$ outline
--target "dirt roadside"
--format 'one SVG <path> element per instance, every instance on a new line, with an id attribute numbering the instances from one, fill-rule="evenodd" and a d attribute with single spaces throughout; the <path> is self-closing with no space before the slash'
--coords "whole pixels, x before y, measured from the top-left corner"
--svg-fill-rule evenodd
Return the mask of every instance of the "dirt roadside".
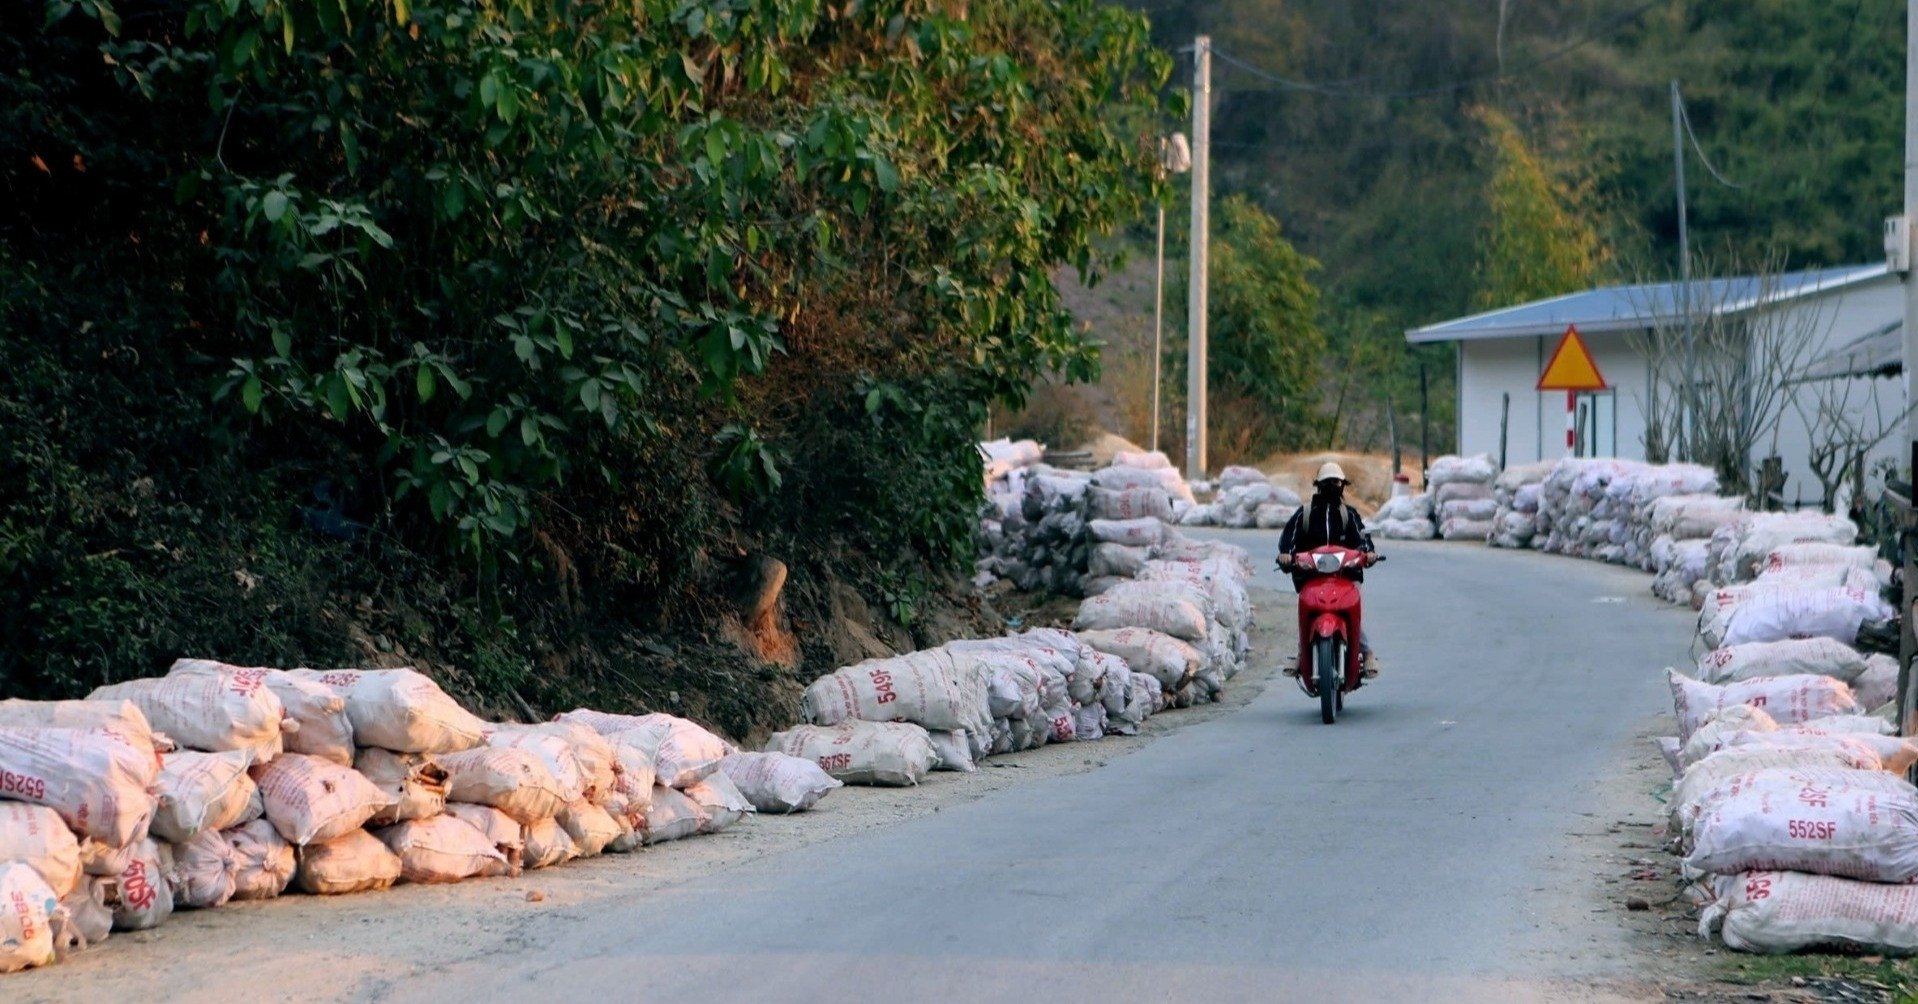
<path id="1" fill-rule="evenodd" d="M 633 855 L 611 855 L 505 879 L 446 886 L 401 886 L 384 893 L 330 897 L 289 895 L 273 901 L 234 903 L 216 910 L 182 911 L 156 931 L 115 934 L 107 943 L 64 964 L 6 977 L 8 1002 L 147 999 L 171 1001 L 351 1001 L 377 999 L 383 989 L 456 963 L 531 947 L 530 922 L 543 916 L 590 917 L 602 905 L 650 896 L 665 900 L 674 888 L 734 866 L 942 811 L 1033 780 L 1090 771 L 1167 736 L 1242 709 L 1278 677 L 1275 663 L 1251 665 L 1228 684 L 1223 702 L 1154 716 L 1138 736 L 1057 745 L 988 760 L 976 774 L 936 773 L 915 789 L 849 787 L 833 792 L 811 813 L 750 818 L 725 833 L 651 847 Z M 1296 631 L 1293 596 L 1256 590 L 1252 644 L 1254 653 L 1286 651 Z"/>

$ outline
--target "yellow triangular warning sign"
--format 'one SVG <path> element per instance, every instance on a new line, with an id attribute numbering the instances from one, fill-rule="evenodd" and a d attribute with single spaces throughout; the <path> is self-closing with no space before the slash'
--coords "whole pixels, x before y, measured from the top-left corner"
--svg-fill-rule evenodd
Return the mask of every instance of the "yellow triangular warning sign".
<path id="1" fill-rule="evenodd" d="M 1608 386 L 1575 326 L 1569 326 L 1540 377 L 1536 388 L 1541 391 L 1604 391 Z"/>

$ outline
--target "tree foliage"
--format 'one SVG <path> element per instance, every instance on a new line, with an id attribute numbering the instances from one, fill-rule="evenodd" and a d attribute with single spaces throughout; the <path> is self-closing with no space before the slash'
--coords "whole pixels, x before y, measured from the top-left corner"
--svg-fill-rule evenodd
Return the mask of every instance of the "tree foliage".
<path id="1" fill-rule="evenodd" d="M 1485 127 L 1495 166 L 1486 190 L 1487 215 L 1480 243 L 1476 300 L 1481 307 L 1496 308 L 1589 288 L 1603 277 L 1609 256 L 1589 215 L 1590 195 L 1585 185 L 1554 175 L 1507 117 L 1493 108 L 1482 107 L 1474 113 Z"/>
<path id="2" fill-rule="evenodd" d="M 54 0 L 0 12 L 0 276 L 25 292 L 6 309 L 13 351 L 88 372 L 98 340 L 124 346 L 164 386 L 170 421 L 190 430 L 170 445 L 272 470 L 283 501 L 318 476 L 349 486 L 364 524 L 489 575 L 548 552 L 641 618 L 696 614 L 720 586 L 710 556 L 762 549 L 829 562 L 855 551 L 914 568 L 952 570 L 966 559 L 980 481 L 972 438 L 989 401 L 1019 399 L 1039 373 L 1091 374 L 1097 354 L 1060 308 L 1049 270 L 1064 261 L 1096 274 L 1093 238 L 1139 215 L 1152 183 L 1150 134 L 1170 60 L 1151 48 L 1142 18 L 1089 0 L 1023 0 L 971 5 L 925 0 L 328 0 Z M 107 407 L 88 397 L 32 402 L 18 385 L 1 393 L 22 410 Z M 110 530 L 71 527 L 92 546 Z M 42 550 L 34 574 L 61 574 Z"/>

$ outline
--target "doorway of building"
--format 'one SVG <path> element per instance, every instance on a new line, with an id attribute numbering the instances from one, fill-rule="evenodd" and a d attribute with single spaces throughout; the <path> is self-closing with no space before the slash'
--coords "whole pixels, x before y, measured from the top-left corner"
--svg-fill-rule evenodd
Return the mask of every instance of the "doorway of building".
<path id="1" fill-rule="evenodd" d="M 1580 392 L 1576 395 L 1575 410 L 1575 455 L 1579 457 L 1608 458 L 1616 456 L 1616 407 L 1615 394 L 1610 391 Z"/>

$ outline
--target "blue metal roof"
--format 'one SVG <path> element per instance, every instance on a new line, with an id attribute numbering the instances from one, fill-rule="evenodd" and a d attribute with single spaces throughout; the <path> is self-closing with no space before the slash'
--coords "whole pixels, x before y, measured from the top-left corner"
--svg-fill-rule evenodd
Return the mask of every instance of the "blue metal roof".
<path id="1" fill-rule="evenodd" d="M 1558 335 L 1574 323 L 1584 334 L 1644 329 L 1682 316 L 1685 284 L 1674 282 L 1608 287 L 1560 296 L 1407 330 L 1407 342 L 1418 343 Z M 1888 275 L 1887 265 L 1883 263 L 1792 272 L 1772 277 L 1742 277 L 1691 281 L 1689 288 L 1690 311 L 1696 315 L 1736 314 L 1764 305 L 1786 302 L 1817 293 L 1829 292 Z"/>

